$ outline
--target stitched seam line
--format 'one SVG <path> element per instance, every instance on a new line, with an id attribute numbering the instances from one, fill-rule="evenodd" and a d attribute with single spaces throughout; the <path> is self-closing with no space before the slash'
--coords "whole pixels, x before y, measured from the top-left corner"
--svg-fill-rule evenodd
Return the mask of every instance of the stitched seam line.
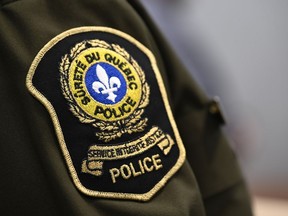
<path id="1" fill-rule="evenodd" d="M 2 7 L 11 3 L 18 1 L 19 0 L 5 0 L 7 1 L 3 0 L 5 1 L 0 1 L 0 3 L 1 7 Z"/>

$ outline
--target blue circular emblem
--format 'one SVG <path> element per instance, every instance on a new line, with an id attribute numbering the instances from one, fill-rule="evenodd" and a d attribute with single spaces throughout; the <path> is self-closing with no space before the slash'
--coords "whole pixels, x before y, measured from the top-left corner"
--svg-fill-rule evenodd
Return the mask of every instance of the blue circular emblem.
<path id="1" fill-rule="evenodd" d="M 88 69 L 85 77 L 85 81 L 86 87 L 91 96 L 97 101 L 101 103 L 106 104 L 112 105 L 117 103 L 122 100 L 122 98 L 126 95 L 127 87 L 126 81 L 124 77 L 120 71 L 115 67 L 107 63 L 101 62 L 102 63 L 97 63 L 93 65 Z"/>

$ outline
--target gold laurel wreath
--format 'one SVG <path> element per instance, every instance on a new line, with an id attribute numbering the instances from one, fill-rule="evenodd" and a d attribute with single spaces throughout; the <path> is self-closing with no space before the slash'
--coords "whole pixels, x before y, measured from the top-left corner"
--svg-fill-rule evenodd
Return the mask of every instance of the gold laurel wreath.
<path id="1" fill-rule="evenodd" d="M 144 130 L 148 120 L 147 118 L 141 118 L 141 116 L 144 112 L 144 108 L 148 105 L 149 102 L 150 88 L 145 79 L 145 75 L 142 69 L 138 64 L 126 50 L 118 45 L 114 44 L 109 44 L 104 41 L 95 39 L 96 40 L 83 41 L 77 44 L 71 49 L 70 53 L 63 56 L 59 67 L 60 71 L 60 80 L 62 91 L 64 96 L 68 102 L 70 109 L 75 116 L 77 116 L 81 123 L 89 123 L 101 130 L 101 132 L 97 132 L 96 135 L 100 140 L 107 142 L 120 137 L 126 133 L 130 134 L 136 132 L 140 132 Z M 138 106 L 130 116 L 122 120 L 118 120 L 111 122 L 96 119 L 87 114 L 78 106 L 73 97 L 69 87 L 68 78 L 69 68 L 73 60 L 84 50 L 91 47 L 97 47 L 109 49 L 114 51 L 124 57 L 133 66 L 140 78 L 142 86 L 142 95 Z"/>

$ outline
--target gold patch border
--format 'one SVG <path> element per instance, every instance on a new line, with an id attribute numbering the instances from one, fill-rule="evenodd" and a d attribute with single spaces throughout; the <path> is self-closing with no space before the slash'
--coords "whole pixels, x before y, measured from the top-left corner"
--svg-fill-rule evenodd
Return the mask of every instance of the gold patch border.
<path id="1" fill-rule="evenodd" d="M 151 51 L 133 37 L 119 30 L 107 27 L 99 26 L 84 26 L 82 27 L 72 28 L 61 33 L 49 41 L 38 53 L 34 59 L 29 69 L 26 79 L 26 86 L 32 95 L 42 103 L 48 111 L 53 122 L 58 140 L 73 181 L 76 187 L 83 193 L 89 196 L 105 198 L 111 198 L 126 199 L 142 201 L 147 201 L 151 199 L 167 182 L 180 168 L 184 163 L 186 156 L 186 152 L 175 122 L 168 99 L 165 87 L 154 56 Z M 32 81 L 34 74 L 39 63 L 45 54 L 56 44 L 67 37 L 75 34 L 87 32 L 93 32 L 93 31 L 110 33 L 121 37 L 132 43 L 147 55 L 154 71 L 168 117 L 174 133 L 179 149 L 179 157 L 176 163 L 164 177 L 149 191 L 143 194 L 126 193 L 106 192 L 92 190 L 88 189 L 81 184 L 76 171 L 73 165 L 71 157 L 66 145 L 63 133 L 55 110 L 53 106 L 48 99 L 35 88 Z"/>

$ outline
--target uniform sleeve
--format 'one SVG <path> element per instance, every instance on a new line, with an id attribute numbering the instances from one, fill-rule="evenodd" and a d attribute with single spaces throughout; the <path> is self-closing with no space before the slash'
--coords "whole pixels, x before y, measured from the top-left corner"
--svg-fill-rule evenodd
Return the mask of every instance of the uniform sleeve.
<path id="1" fill-rule="evenodd" d="M 81 1 L 67 0 L 21 0 L 17 1 L 1 0 L 0 22 L 1 29 L 0 38 L 0 99 L 1 103 L 0 110 L 2 117 L 0 124 L 0 146 L 1 166 L 0 191 L 1 201 L 0 210 L 3 215 L 18 215 L 22 214 L 37 215 L 123 215 L 127 216 L 131 215 L 145 216 L 149 215 L 184 216 L 204 216 L 206 211 L 207 215 L 249 215 L 250 209 L 245 187 L 235 157 L 222 133 L 218 119 L 208 111 L 210 101 L 197 86 L 166 44 L 141 7 L 136 1 L 110 0 L 85 0 Z M 107 199 L 90 197 L 79 192 L 75 187 L 68 172 L 51 119 L 45 108 L 34 98 L 30 95 L 25 85 L 26 77 L 30 66 L 34 58 L 44 45 L 56 36 L 67 30 L 82 26 L 103 26 L 117 29 L 128 34 L 143 44 L 155 55 L 159 69 L 162 75 L 176 122 L 186 149 L 187 159 L 182 167 L 154 197 L 149 202 L 138 202 L 129 200 Z"/>
<path id="2" fill-rule="evenodd" d="M 76 27 L 87 26 L 103 26 L 117 29 L 128 34 L 146 46 L 156 57 L 164 79 L 168 84 L 164 68 L 166 61 L 162 61 L 162 55 L 156 41 L 138 12 L 127 1 L 119 0 L 85 0 L 81 1 L 67 0 L 20 0 L 18 1 L 1 1 L 0 22 L 1 29 L 0 38 L 0 45 L 1 49 L 0 56 L 0 99 L 2 103 L 0 109 L 2 116 L 0 123 L 0 151 L 1 165 L 0 191 L 1 201 L 0 210 L 3 215 L 84 215 L 132 215 L 145 216 L 149 215 L 160 216 L 186 216 L 190 215 L 199 216 L 205 216 L 204 207 L 194 173 L 187 160 L 181 168 L 157 194 L 148 202 L 90 197 L 77 190 L 68 171 L 50 116 L 44 106 L 29 93 L 25 85 L 27 73 L 37 53 L 53 38 L 65 31 Z"/>

